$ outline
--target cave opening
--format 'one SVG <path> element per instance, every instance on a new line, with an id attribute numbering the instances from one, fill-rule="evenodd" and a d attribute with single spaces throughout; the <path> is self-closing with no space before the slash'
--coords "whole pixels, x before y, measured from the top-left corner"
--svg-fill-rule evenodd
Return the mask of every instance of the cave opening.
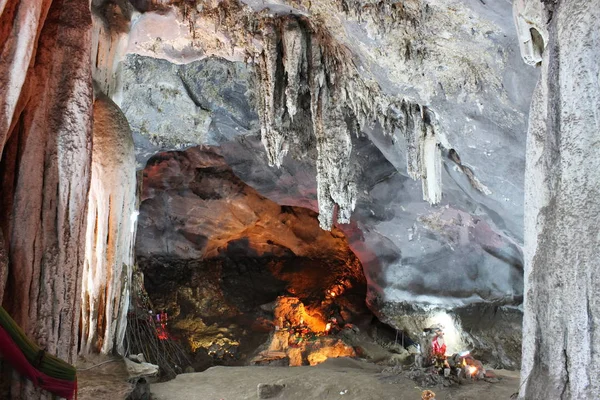
<path id="1" fill-rule="evenodd" d="M 189 365 L 198 371 L 214 365 L 315 365 L 330 357 L 362 355 L 356 342 L 360 332 L 385 332 L 385 339 L 390 335 L 366 305 L 367 284 L 361 262 L 351 249 L 343 232 L 334 226 L 330 232 L 320 229 L 317 213 L 306 208 L 278 204 L 261 195 L 237 177 L 215 149 L 203 146 L 182 151 L 160 153 L 149 159 L 143 174 L 143 187 L 138 224 L 136 255 L 148 301 L 144 312 L 167 316 L 166 330 L 170 336 L 180 342 L 189 355 Z"/>

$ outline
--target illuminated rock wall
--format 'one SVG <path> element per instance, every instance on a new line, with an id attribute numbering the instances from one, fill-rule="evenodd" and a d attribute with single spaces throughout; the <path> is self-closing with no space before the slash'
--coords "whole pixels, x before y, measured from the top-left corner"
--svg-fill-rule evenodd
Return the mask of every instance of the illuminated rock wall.
<path id="1" fill-rule="evenodd" d="M 274 328 L 264 320 L 274 318 L 265 311 L 282 294 L 293 296 L 316 321 L 313 327 L 322 331 L 330 313 L 336 310 L 349 322 L 358 315 L 366 313 L 371 318 L 365 304 L 366 284 L 361 265 L 340 230 L 325 231 L 320 229 L 316 212 L 298 207 L 281 206 L 265 198 L 235 176 L 223 158 L 209 148 L 195 148 L 182 152 L 165 152 L 152 157 L 144 172 L 144 189 L 140 211 L 136 253 L 140 268 L 144 271 L 146 287 L 156 311 L 166 309 L 170 317 L 169 330 L 187 341 L 192 349 L 230 346 L 239 347 L 238 356 L 246 356 L 266 340 L 265 334 Z M 237 358 L 221 361 L 243 363 L 249 360 Z"/>
<path id="2" fill-rule="evenodd" d="M 128 306 L 133 262 L 133 244 L 135 221 L 134 211 L 136 200 L 136 179 L 135 160 L 132 136 L 126 119 L 117 106 L 106 96 L 99 94 L 94 104 L 92 171 L 87 213 L 86 254 L 83 272 L 82 288 L 81 353 L 97 352 L 108 353 L 114 350 L 124 354 L 123 344 Z"/>

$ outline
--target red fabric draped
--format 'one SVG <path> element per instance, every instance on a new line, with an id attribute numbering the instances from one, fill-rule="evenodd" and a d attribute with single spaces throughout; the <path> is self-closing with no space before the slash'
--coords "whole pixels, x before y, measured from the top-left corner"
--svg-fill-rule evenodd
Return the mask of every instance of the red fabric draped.
<path id="1" fill-rule="evenodd" d="M 25 356 L 14 342 L 6 330 L 0 326 L 0 352 L 4 357 L 13 367 L 18 372 L 33 382 L 36 386 L 41 388 L 61 397 L 72 400 L 76 392 L 77 385 L 76 381 L 70 381 L 54 378 L 47 375 L 38 370 L 31 365 Z"/>
<path id="2" fill-rule="evenodd" d="M 439 341 L 437 336 L 433 339 L 432 344 L 432 351 L 435 356 L 444 356 L 446 352 L 446 346 L 443 340 Z"/>

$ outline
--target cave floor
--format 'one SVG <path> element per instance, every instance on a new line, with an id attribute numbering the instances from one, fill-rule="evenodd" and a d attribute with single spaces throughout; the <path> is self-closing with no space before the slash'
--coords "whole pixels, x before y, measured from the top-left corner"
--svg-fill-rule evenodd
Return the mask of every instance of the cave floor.
<path id="1" fill-rule="evenodd" d="M 289 400 L 326 400 L 331 399 L 354 400 L 419 400 L 424 389 L 418 386 L 414 381 L 403 375 L 383 374 L 382 367 L 368 362 L 345 358 L 333 359 L 314 367 L 214 367 L 200 373 L 182 374 L 172 381 L 152 384 L 150 388 L 153 400 L 188 400 L 192 399 L 213 400 L 236 400 L 257 399 L 257 385 L 261 383 L 270 384 L 277 383 L 286 385 L 282 392 L 275 398 Z M 519 371 L 504 371 L 495 371 L 499 379 L 497 383 L 479 381 L 450 388 L 442 387 L 428 388 L 435 392 L 437 400 L 453 399 L 458 400 L 494 400 L 498 399 L 507 400 L 519 387 Z"/>

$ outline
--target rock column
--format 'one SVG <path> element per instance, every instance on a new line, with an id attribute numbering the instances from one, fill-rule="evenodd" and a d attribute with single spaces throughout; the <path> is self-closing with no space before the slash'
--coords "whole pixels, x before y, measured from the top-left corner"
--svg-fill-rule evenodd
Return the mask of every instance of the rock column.
<path id="1" fill-rule="evenodd" d="M 600 280 L 600 160 L 600 65 L 598 61 L 600 45 L 600 0 L 582 2 L 553 0 L 541 3 L 532 1 L 515 1 L 517 21 L 521 37 L 535 44 L 536 54 L 543 48 L 542 75 L 535 92 L 531 108 L 527 149 L 525 223 L 525 306 L 521 398 L 529 400 L 540 399 L 600 399 L 600 381 L 597 374 L 600 369 L 600 302 L 598 287 Z M 539 10 L 538 15 L 528 15 L 521 10 Z M 539 25 L 523 30 L 537 21 L 544 21 L 541 31 Z M 537 62 L 536 58 L 524 53 L 526 61 Z M 547 44 L 541 41 L 547 37 Z"/>
<path id="2" fill-rule="evenodd" d="M 2 267 L 7 280 L 3 296 L 3 305 L 32 339 L 49 352 L 70 362 L 74 361 L 79 323 L 79 295 L 84 253 L 86 211 L 90 177 L 92 93 L 90 60 L 91 38 L 91 19 L 89 2 L 80 0 L 32 1 L 9 0 L 0 4 L 0 41 L 3 45 L 0 60 L 0 104 L 2 114 L 0 118 L 0 146 L 3 150 L 0 161 L 0 226 L 4 234 L 8 265 Z M 11 398 L 39 399 L 49 397 L 47 393 L 34 389 L 30 382 L 15 379 L 11 387 Z"/>

